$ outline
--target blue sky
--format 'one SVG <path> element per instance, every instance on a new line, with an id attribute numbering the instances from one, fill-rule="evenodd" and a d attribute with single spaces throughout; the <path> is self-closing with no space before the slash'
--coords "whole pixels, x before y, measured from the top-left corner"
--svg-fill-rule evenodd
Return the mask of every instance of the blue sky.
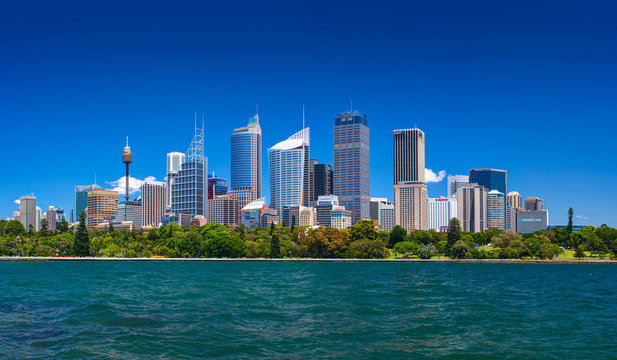
<path id="1" fill-rule="evenodd" d="M 0 115 L 3 131 L 0 146 L 4 155 L 0 185 L 0 217 L 10 216 L 17 207 L 13 201 L 22 195 L 34 193 L 40 206 L 73 207 L 73 187 L 95 181 L 107 188 L 124 173 L 121 152 L 127 135 L 135 157 L 130 171 L 137 179 L 153 176 L 160 180 L 165 176 L 165 153 L 186 150 L 192 137 L 194 110 L 206 115 L 206 150 L 211 170 L 224 177 L 229 175 L 229 136 L 235 127 L 244 126 L 259 104 L 264 150 L 300 129 L 304 104 L 307 124 L 312 129 L 312 157 L 326 163 L 332 162 L 332 128 L 336 114 L 351 107 L 367 114 L 371 137 L 371 195 L 392 197 L 392 129 L 419 126 L 426 134 L 426 164 L 431 170 L 465 175 L 472 166 L 508 169 L 508 190 L 546 199 L 551 224 L 565 224 L 567 208 L 573 206 L 579 224 L 617 226 L 617 175 L 615 137 L 617 110 L 617 23 L 613 20 L 617 7 L 613 2 L 527 1 L 505 2 L 486 1 L 274 2 L 225 1 L 163 2 L 22 2 L 3 3 L 0 13 Z M 445 195 L 446 183 L 429 184 L 429 196 Z M 268 196 L 267 161 L 264 155 L 264 188 Z"/>

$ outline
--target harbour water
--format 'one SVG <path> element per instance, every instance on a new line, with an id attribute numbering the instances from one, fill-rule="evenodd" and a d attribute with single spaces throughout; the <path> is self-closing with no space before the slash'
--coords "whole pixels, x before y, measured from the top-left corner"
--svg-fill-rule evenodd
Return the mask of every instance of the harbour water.
<path id="1" fill-rule="evenodd" d="M 461 263 L 312 263 L 290 262 L 143 262 L 70 261 L 66 262 L 0 262 L 0 358 L 139 358 L 345 358 L 349 359 L 434 358 L 502 359 L 507 358 L 601 359 L 617 357 L 617 264 L 483 264 Z"/>

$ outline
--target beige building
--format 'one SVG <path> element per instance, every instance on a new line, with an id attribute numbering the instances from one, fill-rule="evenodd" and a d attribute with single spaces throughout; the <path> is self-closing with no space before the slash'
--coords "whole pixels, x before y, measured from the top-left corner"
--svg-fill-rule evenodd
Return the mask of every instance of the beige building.
<path id="1" fill-rule="evenodd" d="M 295 224 L 296 227 L 308 225 L 309 226 L 315 226 L 317 223 L 317 213 L 315 207 L 296 206 L 292 206 L 287 209 L 284 209 L 284 216 L 289 219 L 287 226 L 291 226 L 294 217 L 296 219 Z"/>
<path id="2" fill-rule="evenodd" d="M 506 198 L 506 202 L 511 208 L 516 209 L 520 209 L 523 207 L 522 204 L 522 196 L 517 192 L 516 191 L 512 191 L 507 194 Z"/>
<path id="3" fill-rule="evenodd" d="M 229 193 L 225 195 L 217 195 L 212 199 L 208 200 L 209 214 L 207 221 L 223 224 L 232 227 L 238 226 L 241 223 L 240 206 L 239 200 Z"/>
<path id="4" fill-rule="evenodd" d="M 142 200 L 141 209 L 141 225 L 146 226 L 150 225 L 156 228 L 162 223 L 162 218 L 165 212 L 166 206 L 166 183 L 155 181 L 146 181 L 141 188 L 141 196 Z"/>
<path id="5" fill-rule="evenodd" d="M 88 229 L 92 229 L 105 220 L 109 220 L 117 214 L 118 198 L 119 193 L 117 191 L 109 190 L 88 190 L 87 215 L 87 225 Z"/>
<path id="6" fill-rule="evenodd" d="M 463 231 L 470 232 L 480 232 L 487 229 L 487 198 L 488 192 L 486 188 L 475 183 L 471 183 L 463 187 L 462 187 L 457 190 L 457 214 Z"/>
<path id="7" fill-rule="evenodd" d="M 395 202 L 395 209 L 396 225 L 400 225 L 408 231 L 415 229 L 424 230 L 428 229 L 427 208 L 428 197 L 426 184 L 418 182 L 410 182 L 406 183 L 402 182 L 394 186 Z"/>

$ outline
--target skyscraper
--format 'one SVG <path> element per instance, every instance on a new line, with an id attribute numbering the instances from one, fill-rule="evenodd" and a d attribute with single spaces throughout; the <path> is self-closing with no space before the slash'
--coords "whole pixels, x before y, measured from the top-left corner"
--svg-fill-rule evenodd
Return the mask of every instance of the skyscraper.
<path id="1" fill-rule="evenodd" d="M 487 193 L 487 228 L 491 228 L 504 229 L 506 228 L 505 214 L 503 210 L 504 208 L 504 200 L 505 202 L 504 194 L 496 190 L 492 190 Z"/>
<path id="2" fill-rule="evenodd" d="M 333 194 L 333 173 L 330 165 L 317 163 L 317 160 L 311 159 L 311 194 L 311 204 L 312 206 L 316 204 L 320 196 Z"/>
<path id="3" fill-rule="evenodd" d="M 427 199 L 428 197 L 426 184 L 419 182 L 401 182 L 394 186 L 396 225 L 400 225 L 408 231 L 415 230 L 426 230 L 428 226 L 427 219 Z"/>
<path id="4" fill-rule="evenodd" d="M 212 199 L 218 195 L 224 195 L 228 193 L 227 180 L 223 178 L 215 176 L 214 171 L 212 174 L 208 174 L 208 199 Z"/>
<path id="5" fill-rule="evenodd" d="M 369 185 L 370 149 L 370 133 L 367 124 L 367 117 L 356 111 L 351 111 L 339 114 L 335 119 L 335 124 L 333 132 L 333 155 L 334 189 L 333 193 L 339 197 L 340 204 L 352 212 L 352 223 L 369 217 L 370 190 Z"/>
<path id="6" fill-rule="evenodd" d="M 512 208 L 517 209 L 521 209 L 522 207 L 522 199 L 521 195 L 517 192 L 515 191 L 511 191 L 513 192 L 508 193 L 506 197 L 506 201 L 508 205 Z"/>
<path id="7" fill-rule="evenodd" d="M 180 152 L 171 152 L 167 154 L 167 177 L 166 200 L 166 207 L 171 208 L 172 201 L 171 198 L 171 192 L 173 180 L 180 170 L 182 165 L 185 161 L 185 154 Z"/>
<path id="8" fill-rule="evenodd" d="M 310 128 L 306 128 L 268 149 L 271 197 L 271 208 L 279 210 L 279 214 L 284 207 L 296 206 L 301 206 L 308 204 L 309 196 L 309 185 L 308 164 L 309 158 L 310 132 Z"/>
<path id="9" fill-rule="evenodd" d="M 522 198 L 520 194 L 516 191 L 512 191 L 507 194 L 506 199 L 506 229 L 511 229 L 517 231 L 517 212 L 522 210 Z"/>
<path id="10" fill-rule="evenodd" d="M 376 221 L 382 230 L 391 231 L 396 224 L 396 220 L 395 207 L 394 203 L 387 200 L 387 198 L 378 198 L 372 197 L 370 200 L 370 218 Z"/>
<path id="11" fill-rule="evenodd" d="M 535 197 L 527 197 L 524 202 L 525 210 L 529 210 L 536 211 L 544 210 L 545 206 L 545 201 L 542 199 Z"/>
<path id="12" fill-rule="evenodd" d="M 114 222 L 132 222 L 133 228 L 136 229 L 140 229 L 142 226 L 142 201 L 132 201 L 121 201 L 118 203 L 116 215 L 113 219 Z"/>
<path id="13" fill-rule="evenodd" d="M 497 190 L 503 194 L 507 194 L 507 171 L 498 169 L 486 168 L 478 168 L 474 169 L 469 169 L 469 183 L 475 183 L 486 188 L 488 191 L 493 190 Z"/>
<path id="14" fill-rule="evenodd" d="M 457 190 L 457 215 L 463 231 L 474 232 L 480 232 L 487 229 L 487 189 L 484 187 L 474 183 L 471 183 L 463 187 L 462 187 Z"/>
<path id="15" fill-rule="evenodd" d="M 394 183 L 395 185 L 401 182 L 416 182 L 425 183 L 425 139 L 424 132 L 416 128 L 411 129 L 400 129 L 394 130 L 393 138 L 394 150 L 393 164 L 394 166 Z"/>
<path id="16" fill-rule="evenodd" d="M 162 223 L 162 219 L 166 209 L 165 199 L 166 201 L 166 183 L 155 181 L 148 181 L 141 185 L 141 209 L 142 207 L 141 216 L 142 214 L 141 223 L 142 226 L 150 226 L 157 227 Z"/>
<path id="17" fill-rule="evenodd" d="M 254 117 L 250 118 L 247 126 L 235 129 L 231 137 L 231 162 L 230 193 L 240 200 L 242 207 L 255 200 L 260 198 L 262 193 L 262 137 L 258 113 Z"/>
<path id="18" fill-rule="evenodd" d="M 223 224 L 230 227 L 234 227 L 240 224 L 242 220 L 240 210 L 238 198 L 237 200 L 230 193 L 225 195 L 218 195 L 209 201 L 209 217 L 208 221 Z"/>
<path id="19" fill-rule="evenodd" d="M 81 212 L 86 210 L 88 203 L 88 192 L 91 190 L 99 190 L 102 188 L 94 183 L 93 185 L 75 186 L 75 206 L 73 214 L 74 216 L 73 221 L 79 221 Z"/>
<path id="20" fill-rule="evenodd" d="M 57 219 L 57 213 L 54 207 L 50 206 L 47 211 L 45 215 L 45 217 L 48 223 L 48 229 L 52 231 L 56 231 Z"/>
<path id="21" fill-rule="evenodd" d="M 38 229 L 37 218 L 37 213 L 36 196 L 22 196 L 20 199 L 20 214 L 19 219 L 27 232 L 31 229 L 36 231 Z"/>
<path id="22" fill-rule="evenodd" d="M 88 229 L 92 229 L 104 220 L 109 220 L 117 215 L 118 202 L 119 198 L 118 199 L 119 194 L 117 191 L 109 190 L 88 190 L 87 225 Z"/>
<path id="23" fill-rule="evenodd" d="M 448 175 L 447 180 L 447 193 L 448 198 L 456 198 L 457 194 L 457 189 L 461 187 L 466 186 L 469 182 L 469 175 Z"/>
<path id="24" fill-rule="evenodd" d="M 208 161 L 204 154 L 204 138 L 203 119 L 202 121 L 202 128 L 195 127 L 194 137 L 189 147 L 185 161 L 180 168 L 172 183 L 172 210 L 180 217 L 180 213 L 188 214 L 192 217 L 199 215 L 205 218 L 208 214 L 208 187 L 207 183 Z"/>

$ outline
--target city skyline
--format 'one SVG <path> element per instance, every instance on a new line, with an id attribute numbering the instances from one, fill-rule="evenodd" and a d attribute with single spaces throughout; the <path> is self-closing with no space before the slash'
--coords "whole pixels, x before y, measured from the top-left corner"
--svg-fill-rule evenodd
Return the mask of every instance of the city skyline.
<path id="1" fill-rule="evenodd" d="M 426 133 L 426 167 L 435 174 L 466 175 L 470 168 L 494 168 L 508 170 L 508 192 L 545 199 L 552 224 L 566 224 L 568 207 L 574 207 L 576 225 L 616 225 L 617 197 L 610 190 L 617 177 L 612 165 L 615 152 L 610 137 L 617 112 L 613 99 L 617 93 L 615 63 L 613 4 L 592 4 L 582 9 L 571 4 L 519 2 L 515 5 L 490 4 L 472 9 L 454 2 L 439 11 L 428 4 L 393 4 L 378 7 L 365 4 L 308 4 L 290 21 L 288 7 L 248 4 L 238 13 L 230 4 L 190 5 L 173 9 L 150 7 L 151 17 L 141 17 L 142 7 L 129 3 L 121 15 L 112 6 L 99 8 L 99 17 L 77 16 L 79 9 L 66 6 L 26 9 L 23 4 L 9 4 L 0 21 L 6 53 L 1 60 L 0 116 L 8 130 L 0 149 L 7 155 L 5 169 L 19 169 L 19 175 L 3 177 L 0 187 L 0 218 L 10 217 L 19 207 L 14 201 L 33 192 L 40 207 L 72 208 L 75 186 L 93 184 L 95 176 L 103 189 L 114 189 L 124 172 L 117 153 L 129 135 L 134 157 L 130 173 L 141 182 L 151 175 L 161 182 L 165 176 L 165 157 L 168 152 L 184 152 L 193 127 L 193 112 L 205 113 L 205 149 L 210 171 L 229 179 L 229 133 L 245 124 L 258 104 L 263 136 L 263 151 L 302 126 L 301 105 L 306 107 L 306 125 L 312 128 L 311 157 L 332 166 L 332 123 L 337 113 L 353 109 L 367 115 L 371 134 L 370 196 L 392 198 L 391 130 L 417 127 Z M 348 12 L 371 21 L 348 29 L 338 25 L 338 15 Z M 446 180 L 428 184 L 429 198 L 446 195 Z M 262 155 L 263 195 L 270 199 L 267 162 Z M 159 30 L 159 19 L 173 14 L 166 31 Z M 27 26 L 15 19 L 27 11 L 31 20 Z M 585 191 L 568 192 L 582 181 Z M 20 134 L 28 134 L 27 141 L 17 140 Z M 534 147 L 527 140 L 535 137 Z"/>

